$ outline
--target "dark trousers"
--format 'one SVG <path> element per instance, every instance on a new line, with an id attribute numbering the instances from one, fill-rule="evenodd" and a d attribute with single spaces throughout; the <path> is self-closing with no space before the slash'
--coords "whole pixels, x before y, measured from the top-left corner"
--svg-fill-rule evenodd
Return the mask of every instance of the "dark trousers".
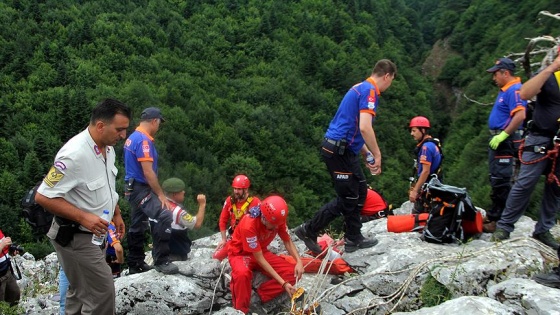
<path id="1" fill-rule="evenodd" d="M 153 247 L 152 254 L 155 265 L 161 264 L 169 261 L 169 243 L 171 236 L 172 212 L 162 208 L 161 202 L 156 195 L 152 192 L 150 187 L 146 185 L 134 185 L 133 190 L 129 196 L 129 200 L 133 208 L 132 215 L 131 225 L 128 236 L 129 250 L 128 260 L 129 264 L 137 265 L 142 263 L 145 257 L 143 249 L 144 241 L 144 232 L 147 226 L 143 218 L 149 218 L 153 223 L 151 232 L 153 240 Z"/>
<path id="2" fill-rule="evenodd" d="M 322 207 L 307 224 L 306 229 L 311 233 L 316 235 L 341 214 L 344 218 L 345 228 L 345 237 L 352 241 L 359 240 L 362 238 L 361 230 L 362 224 L 360 218 L 360 213 L 363 207 L 367 193 L 367 186 L 366 179 L 360 164 L 359 156 L 347 149 L 342 156 L 338 154 L 338 148 L 331 144 L 325 141 L 321 150 L 321 154 L 324 161 L 331 176 L 337 196 L 331 201 Z"/>
<path id="3" fill-rule="evenodd" d="M 513 232 L 515 224 L 524 213 L 528 206 L 531 195 L 535 188 L 541 176 L 549 173 L 552 163 L 550 159 L 545 159 L 537 163 L 525 164 L 521 164 L 519 175 L 508 196 L 505 208 L 500 219 L 497 223 L 497 227 L 505 230 L 509 232 Z M 549 231 L 556 223 L 556 212 L 560 207 L 560 187 L 554 182 L 551 183 L 545 182 L 543 194 L 537 223 L 535 227 L 534 233 L 539 234 Z M 551 138 L 529 133 L 525 140 L 525 147 L 533 147 L 548 146 L 551 142 Z M 543 154 L 529 151 L 524 151 L 522 156 L 523 160 L 527 162 L 536 160 L 543 157 Z M 555 174 L 560 177 L 560 174 L 557 167 Z"/>
<path id="4" fill-rule="evenodd" d="M 514 133 L 501 143 L 495 150 L 488 148 L 489 178 L 491 187 L 491 192 L 490 196 L 492 204 L 487 214 L 487 218 L 491 221 L 498 221 L 500 218 L 505 207 L 508 196 L 512 186 L 512 180 L 514 164 L 514 160 L 517 153 L 516 147 L 513 140 L 519 140 L 520 136 L 516 133 Z"/>
<path id="5" fill-rule="evenodd" d="M 4 301 L 10 304 L 10 306 L 16 305 L 19 301 L 20 297 L 20 289 L 15 278 L 14 277 L 10 269 L 6 270 L 4 275 L 0 276 L 0 301 Z"/>
<path id="6" fill-rule="evenodd" d="M 135 183 L 131 192 L 124 197 L 129 201 L 131 208 L 130 217 L 131 215 L 131 222 L 128 228 L 127 241 L 129 251 L 126 260 L 129 267 L 142 265 L 145 259 L 144 248 L 146 237 L 145 239 L 145 234 L 148 228 L 148 217 L 139 207 L 140 200 L 152 192 L 149 186 Z M 127 187 L 125 187 L 126 192 Z"/>

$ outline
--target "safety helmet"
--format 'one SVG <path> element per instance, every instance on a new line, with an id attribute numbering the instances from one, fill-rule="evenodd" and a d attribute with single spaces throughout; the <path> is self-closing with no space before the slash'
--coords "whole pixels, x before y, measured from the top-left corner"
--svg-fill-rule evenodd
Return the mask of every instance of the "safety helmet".
<path id="1" fill-rule="evenodd" d="M 417 117 L 412 118 L 409 125 L 409 128 L 415 127 L 426 128 L 430 128 L 430 123 L 428 119 L 426 117 L 422 116 L 415 116 Z"/>
<path id="2" fill-rule="evenodd" d="M 262 201 L 260 206 L 261 212 L 265 219 L 270 223 L 276 225 L 280 225 L 286 222 L 288 214 L 288 208 L 287 204 L 283 198 L 279 196 L 269 196 Z"/>
<path id="3" fill-rule="evenodd" d="M 246 189 L 248 189 L 250 186 L 250 182 L 249 178 L 245 175 L 238 175 L 233 179 L 232 186 L 233 188 Z"/>

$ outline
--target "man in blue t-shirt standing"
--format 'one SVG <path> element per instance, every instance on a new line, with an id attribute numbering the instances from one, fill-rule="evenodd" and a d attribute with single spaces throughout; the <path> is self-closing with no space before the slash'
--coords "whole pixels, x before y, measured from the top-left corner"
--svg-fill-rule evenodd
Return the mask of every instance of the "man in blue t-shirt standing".
<path id="1" fill-rule="evenodd" d="M 496 228 L 496 222 L 500 219 L 512 186 L 512 180 L 514 169 L 514 160 L 522 133 L 522 124 L 525 118 L 526 102 L 520 98 L 519 91 L 522 85 L 520 78 L 514 76 L 516 66 L 510 58 L 501 58 L 491 67 L 485 71 L 492 74 L 492 78 L 500 89 L 488 119 L 490 134 L 488 156 L 490 183 L 492 188 L 491 195 L 492 205 L 487 214 L 483 230 L 488 233 L 493 233 Z"/>
<path id="2" fill-rule="evenodd" d="M 421 192 L 423 184 L 433 175 L 440 175 L 441 165 L 443 156 L 439 146 L 439 141 L 435 139 L 429 134 L 430 122 L 426 117 L 421 116 L 417 116 L 412 118 L 409 125 L 410 133 L 413 138 L 418 143 L 415 149 L 416 163 L 415 162 L 416 174 L 416 179 L 409 192 L 409 201 L 414 203 L 414 213 L 429 212 L 425 205 L 425 198 L 422 198 Z"/>
<path id="3" fill-rule="evenodd" d="M 131 204 L 131 222 L 127 236 L 129 252 L 127 256 L 127 261 L 129 268 L 129 274 L 140 273 L 152 268 L 144 262 L 145 257 L 144 252 L 145 233 L 148 227 L 148 217 L 157 220 L 158 224 L 152 231 L 154 246 L 153 250 L 154 264 L 156 270 L 168 274 L 178 273 L 178 267 L 169 261 L 169 241 L 171 234 L 171 228 L 172 219 L 168 211 L 162 211 L 162 209 L 171 207 L 158 181 L 157 173 L 158 167 L 158 155 L 154 143 L 154 137 L 164 120 L 159 108 L 150 107 L 143 110 L 140 117 L 141 121 L 139 125 L 126 141 L 124 147 L 125 181 L 125 197 Z"/>
<path id="4" fill-rule="evenodd" d="M 389 60 L 384 59 L 377 62 L 373 69 L 372 74 L 364 81 L 353 86 L 346 94 L 340 104 L 338 110 L 330 124 L 322 144 L 321 155 L 331 176 L 337 196 L 318 211 L 313 218 L 296 228 L 295 233 L 306 245 L 313 252 L 320 253 L 321 249 L 316 240 L 318 233 L 337 217 L 343 214 L 345 225 L 345 251 L 350 252 L 374 246 L 379 242 L 375 238 L 367 239 L 361 233 L 360 213 L 367 194 L 367 186 L 366 179 L 360 164 L 359 153 L 365 158 L 369 155 L 373 155 L 374 162 L 365 164 L 373 175 L 381 174 L 381 164 L 382 158 L 373 127 L 373 123 L 377 113 L 379 95 L 390 87 L 397 71 L 396 65 Z"/>

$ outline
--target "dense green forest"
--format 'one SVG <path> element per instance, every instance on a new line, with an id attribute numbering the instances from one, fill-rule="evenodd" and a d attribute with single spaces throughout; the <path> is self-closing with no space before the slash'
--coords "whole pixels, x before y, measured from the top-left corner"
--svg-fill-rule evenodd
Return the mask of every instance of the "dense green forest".
<path id="1" fill-rule="evenodd" d="M 484 208 L 490 204 L 486 152 L 488 136 L 486 122 L 491 107 L 476 105 L 459 96 L 463 93 L 482 102 L 492 103 L 498 90 L 485 70 L 499 57 L 524 50 L 528 37 L 560 34 L 560 21 L 538 18 L 538 11 L 560 12 L 560 2 L 548 0 L 500 2 L 496 0 L 453 1 L 381 0 L 322 1 L 226 0 L 55 1 L 11 0 L 0 2 L 0 116 L 4 125 L 0 130 L 0 228 L 17 242 L 31 244 L 33 240 L 29 229 L 21 219 L 19 202 L 26 189 L 42 178 L 62 144 L 87 125 L 91 108 L 103 98 L 114 97 L 131 105 L 136 119 L 144 107 L 160 106 L 167 120 L 155 138 L 160 158 L 160 181 L 175 175 L 187 182 L 187 207 L 194 210 L 196 193 L 208 195 L 207 219 L 196 237 L 216 232 L 217 218 L 233 177 L 242 172 L 251 176 L 252 192 L 262 197 L 274 192 L 284 195 L 290 206 L 290 227 L 308 218 L 334 194 L 328 174 L 318 154 L 321 139 L 345 92 L 350 86 L 365 79 L 378 59 L 389 58 L 398 65 L 398 75 L 391 88 L 382 95 L 375 127 L 383 158 L 383 175 L 368 178 L 371 185 L 382 191 L 389 201 L 397 206 L 407 200 L 408 178 L 411 174 L 414 142 L 405 127 L 412 116 L 423 115 L 432 120 L 432 134 L 443 140 L 445 155 L 444 170 L 447 183 L 468 188 L 476 204 Z M 122 200 L 121 207 L 127 219 L 128 205 Z M 119 162 L 119 180 L 123 180 L 122 158 Z M 122 156 L 122 142 L 116 148 Z"/>

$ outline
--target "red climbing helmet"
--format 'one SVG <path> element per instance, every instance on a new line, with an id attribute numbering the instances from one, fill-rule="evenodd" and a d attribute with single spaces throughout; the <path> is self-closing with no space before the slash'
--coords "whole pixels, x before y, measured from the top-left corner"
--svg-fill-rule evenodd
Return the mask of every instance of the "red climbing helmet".
<path id="1" fill-rule="evenodd" d="M 417 117 L 412 118 L 409 125 L 409 128 L 415 127 L 426 128 L 430 128 L 430 123 L 428 119 L 426 117 L 422 116 L 415 116 Z"/>
<path id="2" fill-rule="evenodd" d="M 249 178 L 245 175 L 238 175 L 233 179 L 232 186 L 233 188 L 246 189 L 248 189 L 250 186 L 250 182 Z"/>
<path id="3" fill-rule="evenodd" d="M 279 196 L 269 196 L 262 201 L 260 206 L 261 212 L 265 219 L 270 223 L 276 225 L 280 225 L 286 222 L 288 214 L 288 208 L 287 204 L 283 198 Z"/>

